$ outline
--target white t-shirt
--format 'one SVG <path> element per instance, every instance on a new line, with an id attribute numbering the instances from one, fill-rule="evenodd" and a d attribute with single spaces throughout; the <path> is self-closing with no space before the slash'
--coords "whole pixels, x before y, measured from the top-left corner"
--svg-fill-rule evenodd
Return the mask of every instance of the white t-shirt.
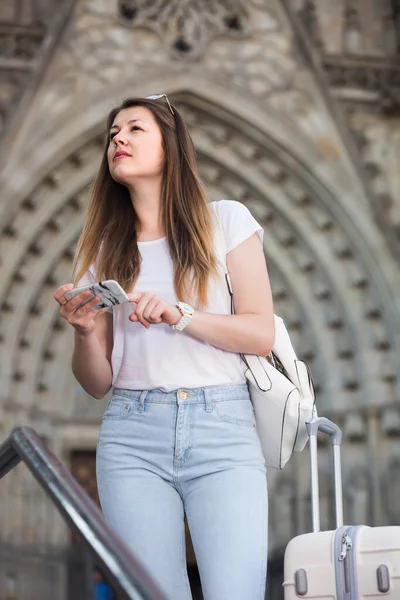
<path id="1" fill-rule="evenodd" d="M 239 354 L 223 350 L 192 336 L 184 330 L 180 333 L 164 323 L 153 325 L 148 330 L 140 324 L 131 322 L 128 316 L 133 312 L 135 304 L 122 304 L 111 309 L 113 313 L 114 341 L 112 356 L 113 387 L 135 390 L 159 389 L 166 392 L 182 388 L 192 388 L 245 383 L 244 364 Z M 135 292 L 152 292 L 173 305 L 177 300 L 173 284 L 173 264 L 170 256 L 166 237 L 154 241 L 138 242 L 139 251 L 142 257 L 141 270 L 134 289 Z M 212 203 L 217 212 L 224 231 L 227 253 L 256 232 L 263 241 L 263 229 L 243 204 L 230 200 L 221 200 Z M 224 276 L 217 280 L 210 277 L 209 294 L 209 305 L 205 311 L 214 314 L 231 314 L 230 298 Z M 93 264 L 79 282 L 79 286 L 96 282 L 95 270 Z"/>

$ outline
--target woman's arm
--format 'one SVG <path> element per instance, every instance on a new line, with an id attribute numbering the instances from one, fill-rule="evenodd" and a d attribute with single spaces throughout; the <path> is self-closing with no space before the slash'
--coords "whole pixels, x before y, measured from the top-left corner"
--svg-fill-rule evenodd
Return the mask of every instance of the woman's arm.
<path id="1" fill-rule="evenodd" d="M 233 352 L 266 355 L 271 351 L 274 343 L 274 324 L 273 303 L 266 263 L 261 242 L 256 232 L 228 253 L 227 258 L 227 266 L 230 277 L 233 292 L 235 315 L 217 315 L 199 311 L 195 311 L 191 320 L 184 330 L 191 335 L 222 349 Z"/>
<path id="2" fill-rule="evenodd" d="M 85 391 L 95 398 L 100 399 L 106 395 L 112 384 L 112 377 L 111 358 L 113 343 L 113 315 L 109 312 L 104 312 L 97 315 L 95 321 L 95 327 L 93 331 L 87 334 L 81 333 L 75 330 L 75 343 L 72 361 L 72 369 L 76 378 Z"/>

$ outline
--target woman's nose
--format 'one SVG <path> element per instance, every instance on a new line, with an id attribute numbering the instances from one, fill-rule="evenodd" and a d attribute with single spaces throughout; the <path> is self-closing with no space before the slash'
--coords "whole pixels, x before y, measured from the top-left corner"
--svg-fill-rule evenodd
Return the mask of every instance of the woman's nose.
<path id="1" fill-rule="evenodd" d="M 116 145 L 120 144 L 122 145 L 126 144 L 126 141 L 125 136 L 122 131 L 119 131 L 113 138 L 113 140 Z"/>

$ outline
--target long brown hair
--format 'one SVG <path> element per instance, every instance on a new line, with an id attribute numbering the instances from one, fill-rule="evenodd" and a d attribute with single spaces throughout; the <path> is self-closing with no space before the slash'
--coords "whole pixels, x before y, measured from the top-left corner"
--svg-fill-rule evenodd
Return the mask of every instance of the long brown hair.
<path id="1" fill-rule="evenodd" d="M 218 275 L 217 261 L 213 251 L 213 221 L 207 198 L 199 179 L 193 142 L 184 121 L 175 106 L 173 115 L 166 102 L 139 98 L 129 98 L 109 113 L 107 123 L 107 140 L 98 174 L 93 183 L 87 215 L 74 258 L 73 269 L 77 271 L 74 279 L 75 285 L 92 264 L 96 264 L 96 281 L 115 278 L 126 291 L 132 291 L 139 275 L 141 259 L 137 243 L 139 222 L 127 188 L 113 179 L 109 171 L 107 156 L 110 129 L 116 116 L 121 110 L 135 106 L 143 106 L 151 111 L 160 129 L 165 157 L 163 170 L 161 192 L 161 217 L 174 268 L 174 286 L 177 299 L 190 301 L 200 307 L 208 306 L 208 285 L 210 276 Z"/>

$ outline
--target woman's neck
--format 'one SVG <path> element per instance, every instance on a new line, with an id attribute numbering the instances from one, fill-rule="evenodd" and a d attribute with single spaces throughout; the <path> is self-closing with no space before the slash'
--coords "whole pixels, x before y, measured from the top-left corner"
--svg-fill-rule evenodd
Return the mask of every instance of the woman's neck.
<path id="1" fill-rule="evenodd" d="M 135 186 L 134 190 L 130 190 L 131 200 L 139 222 L 138 233 L 138 241 L 150 241 L 164 237 L 165 233 L 161 221 L 161 201 L 160 186 L 159 182 L 149 181 L 143 181 L 139 186 Z"/>

